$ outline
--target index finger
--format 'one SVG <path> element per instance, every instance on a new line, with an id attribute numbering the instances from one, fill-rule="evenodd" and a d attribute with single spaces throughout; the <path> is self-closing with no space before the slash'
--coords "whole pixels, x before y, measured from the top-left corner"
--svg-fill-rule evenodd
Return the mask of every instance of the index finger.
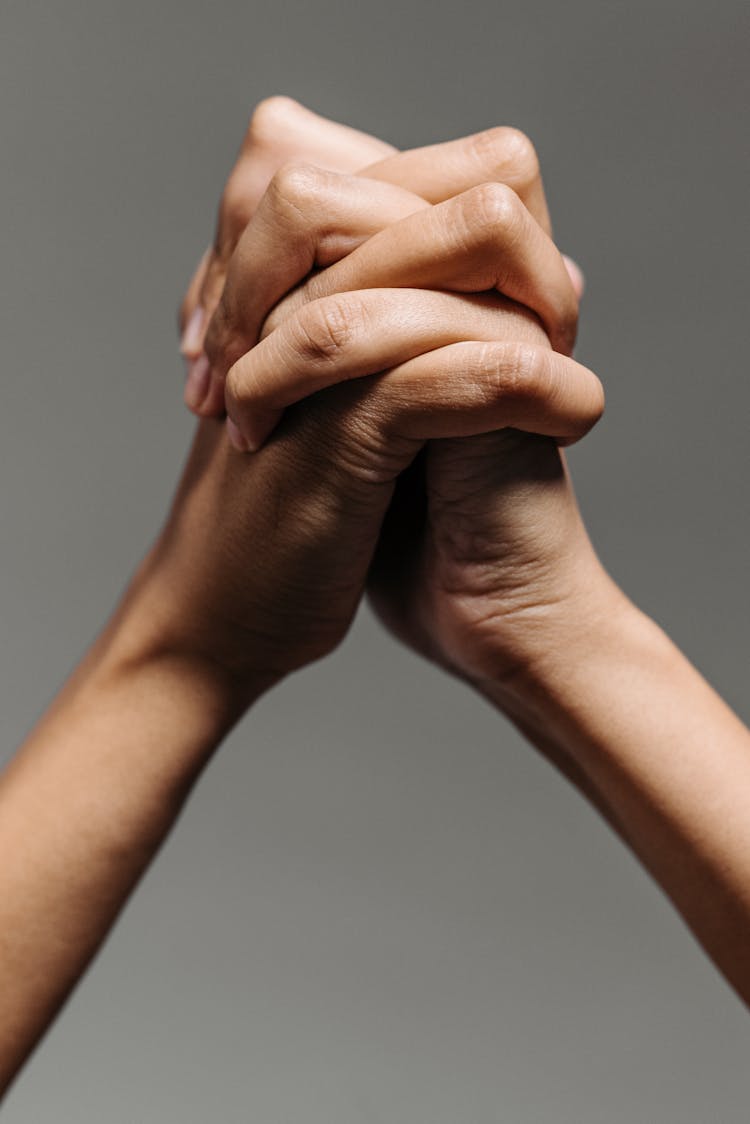
<path id="1" fill-rule="evenodd" d="M 289 97 L 275 96 L 264 100 L 254 110 L 244 136 L 237 160 L 229 176 L 220 202 L 213 245 L 194 275 L 182 307 L 181 319 L 183 327 L 191 325 L 182 340 L 182 353 L 189 359 L 197 359 L 202 350 L 205 331 L 221 295 L 229 259 L 271 180 L 280 167 L 292 159 L 312 163 L 326 170 L 349 173 L 396 152 L 393 146 L 354 128 L 324 118 Z"/>
<path id="2" fill-rule="evenodd" d="M 551 234 L 551 224 L 542 181 L 538 157 L 533 144 L 524 133 L 514 128 L 500 126 L 456 140 L 387 155 L 361 173 L 373 179 L 382 179 L 402 187 L 432 203 L 442 202 L 483 183 L 498 182 L 512 188 L 547 234 Z"/>

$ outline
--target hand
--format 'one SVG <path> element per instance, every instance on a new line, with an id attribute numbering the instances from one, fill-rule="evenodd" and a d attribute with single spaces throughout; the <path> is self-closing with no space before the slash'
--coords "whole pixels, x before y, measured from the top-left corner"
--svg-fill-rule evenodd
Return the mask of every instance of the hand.
<path id="1" fill-rule="evenodd" d="M 640 614 L 604 574 L 586 538 L 560 452 L 546 439 L 508 431 L 469 439 L 430 442 L 421 459 L 402 475 L 381 538 L 371 588 L 379 609 L 393 628 L 414 646 L 478 685 L 595 803 L 652 871 L 717 965 L 747 1001 L 750 991 L 746 954 L 749 921 L 747 853 L 748 732 L 655 626 Z M 507 324 L 516 337 L 524 324 Z"/>
<path id="2" fill-rule="evenodd" d="M 236 455 L 218 421 L 203 421 L 167 526 L 110 623 L 0 780 L 0 932 L 0 1097 L 95 952 L 176 817 L 190 789 L 229 728 L 252 699 L 280 675 L 329 649 L 340 637 L 356 604 L 396 475 L 411 461 L 421 443 L 412 433 L 469 432 L 496 424 L 504 406 L 489 385 L 433 387 L 435 401 L 422 402 L 404 378 L 369 386 L 362 382 L 335 388 L 289 418 L 273 445 L 251 460 Z M 444 316 L 457 317 L 456 299 L 442 294 Z M 476 332 L 494 311 L 476 303 Z M 360 337 L 367 352 L 376 356 L 379 340 Z M 436 342 L 426 331 L 424 346 Z"/>
<path id="3" fill-rule="evenodd" d="M 404 313 L 404 290 L 455 290 L 486 295 L 497 286 L 498 274 L 506 296 L 526 299 L 546 322 L 561 351 L 569 352 L 575 332 L 578 304 L 561 256 L 512 191 L 503 185 L 491 184 L 474 188 L 442 204 L 427 206 L 373 235 L 342 261 L 314 277 L 289 298 L 276 304 L 290 283 L 307 274 L 323 236 L 316 227 L 322 214 L 328 227 L 340 212 L 346 233 L 356 230 L 355 222 L 368 193 L 371 205 L 363 213 L 381 224 L 387 214 L 407 205 L 402 193 L 393 199 L 394 189 L 353 177 L 332 176 L 302 166 L 275 178 L 233 257 L 224 294 L 205 343 L 214 371 L 221 375 L 234 356 L 240 355 L 227 374 L 226 407 L 230 418 L 250 448 L 259 449 L 286 406 L 339 380 L 345 368 L 348 378 L 369 375 L 382 370 L 359 344 L 362 327 L 378 316 L 380 331 L 391 340 L 390 366 L 421 354 L 424 333 L 434 326 L 428 319 L 411 320 Z M 289 364 L 290 348 L 299 352 L 299 336 L 307 332 L 318 360 Z M 274 250 L 290 209 L 291 194 L 295 219 L 287 251 Z M 445 345 L 468 339 L 463 328 L 457 333 L 448 319 L 441 337 Z M 329 361 L 347 351 L 343 367 Z M 257 341 L 262 329 L 266 337 L 256 349 L 247 343 Z M 494 332 L 482 340 L 509 339 Z M 552 429 L 556 436 L 572 436 Z"/>
<path id="4" fill-rule="evenodd" d="M 533 348 L 492 344 L 499 316 L 507 315 L 495 302 L 410 290 L 399 293 L 400 311 L 408 323 L 424 322 L 418 344 L 422 354 L 392 369 L 386 379 L 346 381 L 355 361 L 346 349 L 332 364 L 342 372 L 342 384 L 289 411 L 271 443 L 251 458 L 235 453 L 219 420 L 203 421 L 170 520 L 142 574 L 142 617 L 153 634 L 152 649 L 211 667 L 249 694 L 331 650 L 344 635 L 360 598 L 397 477 L 410 465 L 427 439 L 488 432 L 512 421 L 572 434 L 591 423 L 600 402 L 596 380 L 573 362 Z M 378 370 L 393 365 L 395 340 L 381 333 L 377 314 L 355 342 Z M 298 337 L 300 358 L 316 362 L 304 330 Z M 569 364 L 572 378 L 561 395 L 557 363 Z M 467 341 L 442 347 L 447 334 Z M 388 303 L 389 291 L 381 290 L 373 297 Z M 455 379 L 455 368 L 471 374 Z M 268 336 L 266 356 L 277 333 Z"/>
<path id="5" fill-rule="evenodd" d="M 197 451 L 171 523 L 178 537 L 168 589 L 179 590 L 179 602 L 200 607 L 200 628 L 193 613 L 192 633 L 207 636 L 213 659 L 238 671 L 278 675 L 330 650 L 343 635 L 357 603 L 395 481 L 428 439 L 484 432 L 512 423 L 565 438 L 578 437 L 598 415 L 601 394 L 595 378 L 568 358 L 528 345 L 536 318 L 496 295 L 463 296 L 404 288 L 346 292 L 345 298 L 320 296 L 297 309 L 277 312 L 278 326 L 234 368 L 239 412 L 267 401 L 269 384 L 285 387 L 289 371 L 303 376 L 297 387 L 322 386 L 390 368 L 387 378 L 338 387 L 289 412 L 274 441 L 255 458 L 236 458 L 219 439 L 210 455 Z M 354 291 L 359 270 L 405 286 L 419 269 L 419 283 L 445 282 L 446 260 L 457 285 L 485 287 L 492 239 L 507 240 L 508 224 L 487 233 L 487 208 L 500 200 L 502 215 L 530 221 L 515 198 L 504 188 L 480 189 L 433 208 L 404 190 L 374 183 L 380 199 L 413 212 L 399 227 L 397 241 L 373 237 L 335 269 L 349 268 Z M 328 218 L 327 245 L 343 247 L 356 229 L 358 191 L 371 184 L 306 168 L 276 176 L 243 238 L 241 249 L 260 230 L 250 259 L 232 258 L 222 306 L 249 309 L 259 322 L 274 299 L 273 272 L 287 261 L 266 233 L 280 228 L 279 217 L 294 213 L 307 258 L 289 259 L 304 276 L 309 268 L 309 248 L 319 245 L 321 203 L 332 184 L 348 206 Z M 545 276 L 546 310 L 552 328 L 574 321 L 575 302 L 566 271 L 541 230 L 531 252 L 506 276 L 514 292 L 525 275 Z M 444 253 L 459 219 L 470 243 L 485 253 L 478 282 L 475 256 L 458 245 L 452 262 Z M 357 328 L 345 339 L 335 333 L 337 320 Z M 315 280 L 336 288 L 334 268 Z M 253 541 L 265 544 L 265 557 L 250 548 Z M 471 372 L 472 378 L 453 378 L 455 368 Z M 186 532 L 196 545 L 179 547 Z M 220 554 L 229 541 L 230 565 Z M 249 304 L 235 296 L 239 285 Z M 292 204 L 282 193 L 292 187 Z M 475 270 L 466 282 L 461 271 Z"/>
<path id="6" fill-rule="evenodd" d="M 418 468 L 400 481 L 371 577 L 371 593 L 380 614 L 402 638 L 432 658 L 474 681 L 503 676 L 549 656 L 550 649 L 564 653 L 566 630 L 579 628 L 592 613 L 604 610 L 613 594 L 586 537 L 562 457 L 554 442 L 507 429 L 470 440 L 432 442 Z M 342 264 L 317 276 L 275 311 L 270 324 L 277 324 L 305 299 L 317 298 L 301 327 L 325 346 L 315 362 L 283 367 L 268 362 L 275 350 L 286 353 L 301 323 L 293 318 L 238 364 L 236 399 L 244 404 L 251 428 L 270 404 L 280 406 L 336 378 L 343 369 L 359 374 L 377 369 L 369 362 L 331 364 L 337 346 L 336 325 L 355 324 L 373 313 L 373 305 L 353 304 L 351 292 L 321 320 L 321 293 L 360 289 L 397 277 L 397 283 L 425 283 L 424 275 L 397 275 L 401 240 L 380 239 L 374 238 Z M 299 169 L 276 183 L 277 207 L 284 190 L 294 189 L 295 248 L 302 247 L 290 268 L 282 262 L 268 299 L 247 254 L 233 277 L 253 309 L 251 335 L 286 281 L 327 259 L 321 216 L 328 216 L 341 200 L 347 236 L 359 242 L 366 231 L 355 226 L 359 214 L 384 224 L 388 206 L 398 222 L 398 208 L 424 209 L 424 204 L 393 193 L 387 197 L 369 182 L 342 194 L 342 181 Z M 524 190 L 525 197 L 545 221 L 544 196 L 528 146 L 511 132 L 520 167 L 507 158 L 508 130 L 474 138 L 386 159 L 377 174 L 398 175 L 429 198 L 439 199 L 470 184 L 481 152 L 480 171 L 493 165 Z M 514 305 L 505 305 L 502 323 L 493 319 L 490 338 L 550 347 L 534 317 Z M 377 315 L 396 346 L 419 348 L 420 324 L 399 316 L 402 302 L 379 295 Z M 599 388 L 590 383 L 585 425 L 587 429 L 602 407 Z M 270 256 L 281 222 L 265 221 L 265 252 Z M 223 306 L 241 303 L 228 285 Z M 243 237 L 247 246 L 253 245 L 252 223 Z M 232 316 L 223 317 L 224 338 Z M 349 341 L 350 358 L 357 342 Z M 541 238 L 536 245 L 549 253 Z"/>
<path id="7" fill-rule="evenodd" d="M 358 290 L 438 289 L 474 293 L 498 292 L 528 305 L 543 320 L 559 351 L 570 354 L 577 322 L 577 300 L 561 255 L 512 190 L 501 184 L 480 185 L 432 207 L 399 189 L 357 177 L 324 174 L 311 166 L 292 166 L 276 176 L 241 239 L 230 264 L 227 283 L 205 343 L 213 372 L 221 378 L 228 369 L 226 403 L 228 414 L 253 449 L 261 445 L 287 405 L 337 380 L 339 371 L 300 367 L 292 379 L 269 371 L 265 379 L 258 374 L 259 354 L 286 347 L 288 332 L 300 330 L 294 312 L 312 303 L 334 345 L 345 334 L 357 335 L 359 318 L 369 316 L 366 294 L 355 299 L 351 294 Z M 383 331 L 402 336 L 406 359 L 420 350 L 417 335 L 410 354 L 408 340 L 413 327 L 399 317 L 399 291 L 392 292 L 392 314 L 381 326 Z M 308 275 L 311 267 L 340 251 L 346 241 L 363 243 L 349 255 L 308 281 L 291 296 L 277 303 L 290 286 Z M 379 370 L 364 362 L 356 374 L 367 375 Z M 262 334 L 270 334 L 256 353 L 252 348 Z M 332 238 L 333 216 L 343 224 Z M 272 329 L 287 322 L 279 338 Z M 336 294 L 349 294 L 344 302 Z"/>
<path id="8" fill-rule="evenodd" d="M 185 395 L 188 406 L 201 416 L 220 416 L 223 411 L 223 377 L 230 362 L 256 341 L 235 310 L 222 310 L 225 331 L 214 321 L 212 349 L 218 370 L 212 375 L 202 350 L 208 326 L 224 285 L 228 263 L 274 172 L 290 160 L 309 161 L 321 169 L 347 172 L 368 163 L 365 175 L 384 184 L 396 182 L 405 190 L 389 192 L 380 219 L 369 214 L 372 198 L 362 194 L 359 207 L 353 199 L 352 229 L 343 233 L 340 246 L 332 244 L 322 208 L 317 233 L 317 265 L 331 264 L 376 230 L 426 204 L 449 199 L 467 189 L 486 183 L 503 183 L 513 188 L 547 234 L 549 218 L 536 155 L 528 139 L 512 128 L 499 127 L 456 141 L 400 153 L 377 139 L 322 119 L 287 98 L 272 98 L 260 104 L 252 116 L 237 165 L 230 176 L 222 197 L 214 249 L 197 270 L 182 306 L 183 352 L 192 361 Z M 269 264 L 278 279 L 278 257 L 295 248 L 289 233 L 303 233 L 294 223 L 294 169 L 289 176 L 280 176 L 280 197 L 289 202 Z M 311 247 L 302 244 L 285 268 L 289 286 Z M 341 200 L 336 197 L 336 181 L 332 176 L 332 205 L 338 206 L 337 228 L 342 229 Z M 303 180 L 299 187 L 304 195 L 307 188 Z"/>
<path id="9" fill-rule="evenodd" d="M 199 409 L 206 416 L 222 412 L 224 387 L 217 383 L 210 394 L 211 382 L 207 365 L 202 355 L 204 335 L 223 290 L 228 262 L 245 227 L 255 211 L 273 175 L 285 163 L 293 159 L 310 161 L 323 168 L 334 171 L 351 172 L 395 152 L 391 145 L 349 127 L 325 120 L 288 97 L 276 96 L 261 102 L 253 112 L 235 165 L 226 183 L 220 204 L 213 245 L 204 255 L 192 278 L 180 310 L 181 351 L 190 364 L 185 400 L 191 409 Z"/>

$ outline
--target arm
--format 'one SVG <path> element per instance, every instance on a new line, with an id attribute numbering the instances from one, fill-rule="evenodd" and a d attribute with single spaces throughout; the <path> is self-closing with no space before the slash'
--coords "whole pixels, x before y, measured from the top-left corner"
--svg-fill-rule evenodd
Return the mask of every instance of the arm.
<path id="1" fill-rule="evenodd" d="M 518 394 L 506 392 L 530 375 L 535 349 L 495 349 L 493 342 L 507 308 L 424 288 L 348 293 L 362 313 L 347 346 L 328 348 L 323 297 L 289 317 L 256 349 L 259 381 L 273 380 L 274 371 L 326 368 L 326 382 L 341 383 L 287 414 L 269 445 L 253 458 L 237 455 L 218 420 L 202 421 L 167 523 L 109 627 L 7 770 L 0 786 L 0 1089 L 5 1089 L 98 947 L 122 905 L 177 816 L 185 797 L 227 730 L 265 688 L 334 648 L 345 634 L 359 601 L 396 480 L 431 438 L 492 431 L 520 412 L 555 432 L 583 431 L 600 401 L 596 379 L 567 359 L 573 378 L 569 397 L 539 379 Z M 425 263 L 439 261 L 445 230 L 416 224 L 400 236 L 405 253 L 426 245 Z M 457 345 L 474 376 L 468 381 L 446 378 L 448 357 L 435 367 L 435 357 Z M 268 276 L 274 262 L 269 254 L 250 263 L 260 278 Z M 390 369 L 388 378 L 357 381 L 355 375 Z M 374 273 L 386 264 L 377 255 L 367 260 Z M 314 342 L 322 327 L 323 350 Z"/>
<path id="2" fill-rule="evenodd" d="M 580 613 L 556 621 L 557 640 L 534 663 L 508 682 L 481 681 L 479 687 L 549 757 L 572 765 L 578 784 L 593 791 L 607 816 L 665 891 L 710 956 L 744 1000 L 750 1004 L 750 732 L 660 629 L 602 579 L 600 594 L 592 591 L 580 605 Z"/>
<path id="3" fill-rule="evenodd" d="M 314 425 L 297 438 L 297 464 L 277 460 L 260 470 L 238 473 L 217 426 L 206 422 L 198 437 L 169 521 L 109 625 L 0 779 L 0 1098 L 96 952 L 129 895 L 175 821 L 195 781 L 233 724 L 261 693 L 290 669 L 329 651 L 340 638 L 355 607 L 387 498 L 387 487 L 350 500 L 360 522 L 350 536 L 324 512 L 346 493 L 335 471 L 314 473 L 320 434 Z M 332 169 L 352 169 L 394 151 L 383 142 L 321 119 L 285 98 L 265 101 L 254 116 L 224 198 L 215 245 L 193 279 L 183 309 L 185 354 L 195 356 L 205 317 L 200 303 L 211 309 L 221 288 L 228 241 L 245 208 L 260 200 L 275 169 L 296 150 Z M 294 599 L 284 587 L 319 550 L 321 559 L 347 545 L 355 559 L 347 589 L 337 576 L 335 595 L 322 591 L 326 581 L 313 575 Z M 291 535 L 274 537 L 274 506 L 297 489 L 320 518 L 306 529 L 290 520 Z M 267 542 L 268 565 L 251 564 L 253 534 Z M 222 583 L 246 597 L 243 614 L 236 598 L 228 616 Z M 318 608 L 332 599 L 339 602 L 332 615 Z"/>
<path id="4" fill-rule="evenodd" d="M 508 429 L 467 439 L 431 442 L 422 470 L 400 480 L 381 538 L 369 592 L 383 620 L 403 641 L 472 684 L 504 711 L 599 809 L 650 870 L 731 984 L 750 1003 L 750 733 L 653 622 L 633 607 L 603 571 L 583 527 L 562 454 L 552 442 Z M 431 151 L 425 163 L 418 152 L 388 157 L 367 175 L 394 181 L 436 203 L 466 188 L 478 170 L 471 138 L 442 166 L 448 145 Z M 514 135 L 515 159 L 508 157 L 500 130 L 489 144 L 485 134 L 479 178 L 513 183 L 544 228 L 546 214 L 535 155 Z M 251 357 L 234 370 L 254 372 L 245 401 L 283 406 L 302 394 L 298 372 L 288 372 L 283 394 L 278 386 L 265 397 Z M 320 274 L 285 305 L 287 311 L 336 288 L 336 271 Z M 498 338 L 525 338 L 541 348 L 547 344 L 537 324 L 510 317 Z M 343 288 L 358 288 L 355 254 L 343 264 Z M 306 371 L 307 387 L 315 388 L 315 372 Z"/>
<path id="5" fill-rule="evenodd" d="M 100 945 L 117 914 L 169 830 L 200 771 L 241 711 L 263 687 L 248 683 L 240 695 L 230 680 L 208 664 L 153 649 L 149 620 L 150 579 L 144 576 L 104 635 L 0 779 L 0 1090 L 4 1090 Z"/>

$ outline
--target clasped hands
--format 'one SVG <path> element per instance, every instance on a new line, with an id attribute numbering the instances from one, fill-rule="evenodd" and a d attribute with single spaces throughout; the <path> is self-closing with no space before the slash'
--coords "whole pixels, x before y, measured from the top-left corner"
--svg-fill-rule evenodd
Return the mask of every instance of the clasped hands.
<path id="1" fill-rule="evenodd" d="M 381 618 L 403 642 L 473 683 L 524 684 L 544 660 L 563 659 L 587 615 L 611 611 L 614 592 L 589 545 L 559 447 L 583 436 L 600 416 L 604 402 L 599 379 L 572 359 L 581 279 L 553 244 L 536 154 L 527 138 L 504 127 L 445 144 L 399 153 L 382 142 L 319 117 L 286 98 L 272 98 L 256 109 L 221 202 L 215 243 L 195 274 L 182 308 L 183 350 L 190 364 L 185 401 L 203 419 L 167 525 L 148 563 L 159 590 L 159 633 L 155 643 L 217 667 L 250 699 L 289 672 L 330 652 L 344 636 L 366 587 Z"/>
<path id="2" fill-rule="evenodd" d="M 0 779 L 0 997 L 0 1098 L 81 974 L 173 823 L 200 772 L 237 719 L 263 691 L 340 643 L 366 590 L 383 621 L 404 643 L 475 687 L 576 783 L 641 857 L 741 997 L 750 997 L 749 733 L 655 624 L 633 606 L 600 566 L 581 521 L 561 447 L 584 435 L 602 413 L 602 391 L 595 376 L 572 359 L 581 278 L 554 247 L 535 153 L 525 137 L 509 128 L 406 153 L 318 117 L 287 99 L 271 99 L 257 109 L 221 202 L 216 241 L 194 277 L 183 306 L 183 349 L 190 363 L 185 399 L 201 419 L 168 519 L 110 622 Z"/>

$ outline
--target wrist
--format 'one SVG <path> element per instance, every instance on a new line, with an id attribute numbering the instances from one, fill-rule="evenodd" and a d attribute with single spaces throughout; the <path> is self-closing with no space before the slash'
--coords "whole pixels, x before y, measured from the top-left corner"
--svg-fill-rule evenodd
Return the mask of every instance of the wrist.
<path id="1" fill-rule="evenodd" d="M 218 743 L 258 698 L 279 680 L 280 676 L 244 668 L 241 674 L 201 642 L 201 630 L 196 627 L 195 615 L 188 604 L 182 604 L 174 583 L 161 563 L 158 545 L 145 559 L 136 572 L 112 618 L 76 673 L 73 683 L 86 683 L 88 689 L 119 692 L 122 688 L 144 691 L 147 695 L 160 698 L 165 710 L 179 711 L 181 719 L 193 726 L 197 739 L 208 746 Z"/>
<path id="2" fill-rule="evenodd" d="M 581 754 L 581 746 L 601 739 L 592 735 L 621 702 L 629 709 L 629 698 L 638 696 L 632 681 L 647 676 L 650 668 L 663 677 L 675 657 L 675 647 L 652 619 L 643 614 L 606 575 L 601 587 L 592 590 L 583 607 L 548 637 L 544 650 L 509 677 L 477 683 L 478 690 L 505 714 L 529 738 L 565 772 L 576 774 L 579 768 L 589 771 L 588 751 Z"/>
<path id="3" fill-rule="evenodd" d="M 538 713 L 541 720 L 546 722 L 550 712 L 565 704 L 573 684 L 580 678 L 585 680 L 591 670 L 605 665 L 628 638 L 632 640 L 657 627 L 636 608 L 602 568 L 597 559 L 593 566 L 582 568 L 580 582 L 560 600 L 552 599 L 524 615 L 523 626 L 518 628 L 524 640 L 516 644 L 515 659 L 500 661 L 498 673 L 473 680 L 473 686 L 511 716 L 519 710 L 530 715 Z"/>

